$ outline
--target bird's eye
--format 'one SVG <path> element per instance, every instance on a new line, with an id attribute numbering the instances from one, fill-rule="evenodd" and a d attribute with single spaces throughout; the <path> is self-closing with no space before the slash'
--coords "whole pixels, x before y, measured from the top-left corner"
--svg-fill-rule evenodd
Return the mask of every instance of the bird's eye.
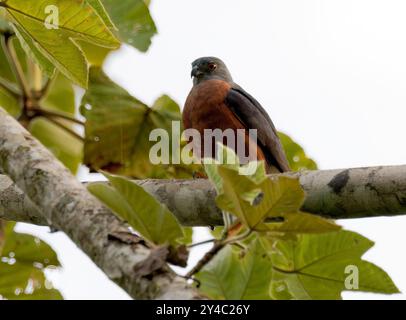
<path id="1" fill-rule="evenodd" d="M 208 67 L 210 71 L 211 70 L 212 71 L 216 69 L 217 67 L 218 66 L 214 63 L 209 63 Z"/>

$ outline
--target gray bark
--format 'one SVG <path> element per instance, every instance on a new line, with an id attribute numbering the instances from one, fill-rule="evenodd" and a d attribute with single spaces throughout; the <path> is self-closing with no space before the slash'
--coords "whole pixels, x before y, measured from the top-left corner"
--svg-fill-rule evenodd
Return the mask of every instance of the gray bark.
<path id="1" fill-rule="evenodd" d="M 395 166 L 345 169 L 333 170 L 307 171 L 285 174 L 289 176 L 298 177 L 302 186 L 306 192 L 306 199 L 302 208 L 305 211 L 328 218 L 339 219 L 346 219 L 382 216 L 393 216 L 406 214 L 406 166 Z M 193 226 L 214 226 L 222 223 L 221 211 L 215 205 L 216 192 L 210 182 L 206 180 L 154 180 L 136 181 L 141 185 L 161 202 L 165 203 L 168 207 L 177 217 L 182 224 Z"/>
<path id="2" fill-rule="evenodd" d="M 47 221 L 40 213 L 38 209 L 31 201 L 15 184 L 8 176 L 2 175 L 0 173 L 0 219 L 2 218 L 6 220 L 16 221 L 29 223 L 37 225 L 48 225 Z"/>
<path id="3" fill-rule="evenodd" d="M 302 209 L 311 213 L 334 219 L 342 219 L 363 218 L 381 216 L 393 216 L 406 214 L 406 165 L 401 166 L 394 166 L 312 171 L 306 171 L 298 173 L 291 173 L 285 175 L 298 177 L 307 195 Z M 195 180 L 136 180 L 135 182 L 143 187 L 173 212 L 181 223 L 186 226 L 214 226 L 222 224 L 222 218 L 221 211 L 216 207 L 215 202 L 216 193 L 211 183 L 203 179 Z M 41 220 L 32 204 L 14 184 L 6 177 L 0 175 L 0 218 L 12 220 L 29 222 L 37 224 L 47 225 L 46 220 Z"/>
<path id="4" fill-rule="evenodd" d="M 37 207 L 37 211 L 26 210 L 27 218 L 21 220 L 35 222 L 37 219 L 65 232 L 107 275 L 112 280 L 119 285 L 133 297 L 139 299 L 197 299 L 201 298 L 195 289 L 188 285 L 184 279 L 174 274 L 166 264 L 153 272 L 141 267 L 146 265 L 152 251 L 135 237 L 132 242 L 129 236 L 125 241 L 113 236 L 122 232 L 128 233 L 128 227 L 88 192 L 52 154 L 36 140 L 13 118 L 0 108 L 0 171 L 9 176 L 30 201 L 26 202 L 26 197 L 17 190 L 16 196 L 15 200 L 7 203 L 13 205 L 15 210 L 0 211 L 3 216 L 9 212 L 14 213 L 16 219 L 25 213 L 18 208 L 26 209 L 23 203 Z M 3 177 L 0 185 L 3 190 L 9 190 L 15 188 Z M 15 204 L 16 199 L 22 199 L 22 203 Z M 29 218 L 30 214 L 39 216 Z"/>

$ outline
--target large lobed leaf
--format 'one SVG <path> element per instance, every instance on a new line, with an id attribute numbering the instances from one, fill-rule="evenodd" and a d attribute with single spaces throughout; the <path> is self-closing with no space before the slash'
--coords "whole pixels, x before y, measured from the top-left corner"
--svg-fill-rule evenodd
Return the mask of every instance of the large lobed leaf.
<path id="1" fill-rule="evenodd" d="M 44 117 L 35 117 L 27 126 L 31 133 L 43 144 L 52 151 L 57 158 L 75 174 L 82 160 L 83 148 L 83 144 L 81 140 L 66 131 Z M 56 72 L 51 80 L 43 76 L 43 83 L 50 81 L 46 91 L 39 102 L 39 107 L 45 110 L 61 113 L 71 118 L 75 117 L 75 94 L 72 82 L 58 72 Z M 0 107 L 2 107 L 9 113 L 17 119 L 22 113 L 23 98 L 19 96 L 16 80 L 11 70 L 10 65 L 2 60 L 2 57 L 7 60 L 5 52 L 5 37 L 0 35 L 0 67 L 4 64 L 4 68 L 0 68 Z M 17 38 L 13 35 L 9 40 L 9 44 L 15 52 L 25 77 L 32 86 L 32 69 L 28 65 L 32 62 L 26 54 Z M 69 121 L 53 118 L 53 119 L 68 128 L 74 129 L 74 126 Z"/>
<path id="2" fill-rule="evenodd" d="M 180 165 L 155 165 L 151 163 L 149 153 L 155 142 L 149 140 L 151 130 L 159 128 L 164 129 L 169 135 L 169 145 L 171 145 L 172 121 L 180 121 L 181 117 L 179 106 L 167 96 L 163 96 L 156 101 L 153 106 L 149 107 L 131 95 L 125 90 L 113 82 L 99 69 L 92 68 L 89 88 L 82 100 L 81 107 L 81 112 L 86 119 L 84 155 L 84 163 L 94 170 L 100 169 L 117 174 L 140 178 L 191 177 L 193 166 L 188 167 Z"/>
<path id="3" fill-rule="evenodd" d="M 223 211 L 228 212 L 238 217 L 241 222 L 249 229 L 260 231 L 270 231 L 288 233 L 326 232 L 337 230 L 341 227 L 326 219 L 301 212 L 301 207 L 304 201 L 305 194 L 298 180 L 299 179 L 284 176 L 270 178 L 266 176 L 263 162 L 256 163 L 257 169 L 250 175 L 241 175 L 240 168 L 235 153 L 227 147 L 222 146 L 223 152 L 229 158 L 235 159 L 235 164 L 211 164 L 205 166 L 208 176 L 215 185 L 217 190 L 218 195 L 216 199 L 217 204 Z M 266 223 L 266 218 L 283 218 L 284 222 L 272 223 Z"/>
<path id="4" fill-rule="evenodd" d="M 358 268 L 359 284 L 354 290 L 390 294 L 399 292 L 395 285 L 387 273 L 372 263 L 362 260 L 361 256 L 373 246 L 373 242 L 356 233 L 348 231 L 335 232 L 316 235 L 301 235 L 294 241 L 283 241 L 271 242 L 272 252 L 271 256 L 274 270 L 272 275 L 271 290 L 271 296 L 275 299 L 340 299 L 342 291 L 351 289 L 345 286 L 346 279 L 349 275 L 346 271 L 347 266 L 354 266 Z"/>
<path id="5" fill-rule="evenodd" d="M 87 87 L 88 72 L 87 61 L 82 51 L 78 46 L 75 40 L 85 41 L 100 46 L 108 48 L 117 48 L 120 44 L 109 28 L 99 14 L 101 9 L 97 10 L 85 0 L 45 0 L 37 1 L 15 0 L 0 1 L 0 3 L 6 10 L 12 22 L 16 33 L 22 43 L 24 48 L 39 64 L 50 76 L 54 66 L 71 80 L 83 87 Z M 58 29 L 46 29 L 45 24 L 47 18 L 46 7 L 52 5 L 56 6 L 59 12 L 59 20 Z"/>

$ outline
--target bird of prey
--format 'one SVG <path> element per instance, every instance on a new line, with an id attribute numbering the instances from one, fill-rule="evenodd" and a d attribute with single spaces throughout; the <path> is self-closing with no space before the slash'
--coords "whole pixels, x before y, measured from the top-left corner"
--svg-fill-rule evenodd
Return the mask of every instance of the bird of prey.
<path id="1" fill-rule="evenodd" d="M 257 129 L 257 140 L 254 144 L 256 160 L 264 160 L 268 174 L 289 171 L 289 165 L 275 127 L 267 113 L 257 100 L 234 82 L 228 69 L 223 61 L 215 57 L 203 57 L 193 61 L 191 75 L 193 79 L 193 87 L 186 101 L 183 113 L 183 122 L 185 129 L 193 128 L 199 132 L 202 138 L 201 144 L 204 145 L 204 130 L 209 129 L 213 130 L 218 129 L 223 130 L 232 129 L 235 133 L 239 129 L 245 129 L 245 149 L 249 149 L 248 143 L 252 147 L 253 140 L 248 136 L 248 129 Z M 224 144 L 230 147 L 225 139 Z"/>

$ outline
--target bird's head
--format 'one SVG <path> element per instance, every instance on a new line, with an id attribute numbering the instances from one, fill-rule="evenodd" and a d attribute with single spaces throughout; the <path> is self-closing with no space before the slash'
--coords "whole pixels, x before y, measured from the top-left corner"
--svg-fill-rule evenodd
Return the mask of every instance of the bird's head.
<path id="1" fill-rule="evenodd" d="M 192 63 L 192 68 L 191 77 L 192 75 L 194 86 L 202 82 L 202 81 L 214 79 L 222 80 L 228 82 L 233 82 L 231 75 L 227 67 L 224 62 L 220 59 L 215 57 L 203 57 L 196 60 Z"/>

